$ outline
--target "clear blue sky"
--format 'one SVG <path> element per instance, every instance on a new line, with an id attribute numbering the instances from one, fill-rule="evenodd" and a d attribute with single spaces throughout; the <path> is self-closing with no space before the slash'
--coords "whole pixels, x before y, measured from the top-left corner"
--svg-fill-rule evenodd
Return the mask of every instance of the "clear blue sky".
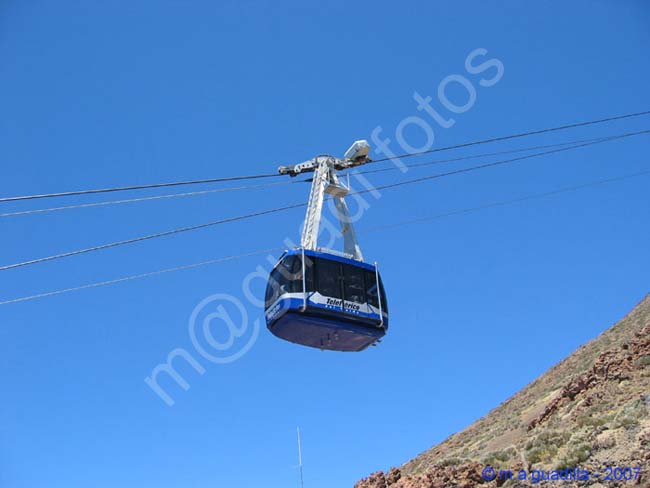
<path id="1" fill-rule="evenodd" d="M 197 304 L 213 293 L 233 294 L 245 303 L 241 281 L 258 266 L 268 266 L 263 256 L 29 302 L 0 306 L 0 368 L 2 376 L 0 415 L 0 485 L 14 488 L 59 487 L 296 487 L 295 426 L 304 429 L 305 487 L 314 488 L 346 487 L 372 471 L 402 463 L 480 417 L 626 313 L 649 289 L 649 176 L 364 236 L 361 243 L 369 259 L 380 260 L 392 308 L 392 329 L 381 347 L 358 354 L 323 353 L 279 341 L 264 330 L 250 351 L 238 362 L 212 365 L 196 353 L 188 336 L 188 318 Z M 648 109 L 650 6 L 647 1 L 501 2 L 330 2 L 309 6 L 305 2 L 33 1 L 5 0 L 0 7 L 1 196 L 275 171 L 279 163 L 298 162 L 323 152 L 341 154 L 354 139 L 368 138 L 379 124 L 391 140 L 404 117 L 419 115 L 432 123 L 437 146 Z M 307 186 L 295 186 L 1 219 L 0 265 L 306 200 Z M 360 230 L 649 169 L 647 136 L 384 192 L 359 223 Z M 281 245 L 284 237 L 296 238 L 303 211 L 296 211 L 1 273 L 0 300 Z M 148 388 L 143 379 L 177 347 L 191 352 L 206 370 L 202 376 L 180 361 L 178 370 L 192 387 L 187 391 L 162 378 L 161 382 L 177 402 L 170 409 Z M 459 152 L 464 155 L 650 128 L 650 119 L 644 118 Z M 463 114 L 450 114 L 437 99 L 437 88 L 445 76 L 463 74 L 476 89 L 476 104 Z M 491 87 L 478 82 L 496 73 L 468 74 L 464 59 L 477 48 L 504 63 L 503 79 Z M 412 93 L 431 96 L 436 109 L 457 121 L 444 130 L 416 108 Z M 437 172 L 443 167 L 372 175 L 376 185 Z M 110 197 L 3 205 L 5 211 L 110 199 Z M 448 93 L 459 105 L 467 98 L 457 84 Z M 412 127 L 406 133 L 413 145 L 422 144 L 422 133 Z M 251 320 L 263 317 L 260 308 L 247 305 Z"/>

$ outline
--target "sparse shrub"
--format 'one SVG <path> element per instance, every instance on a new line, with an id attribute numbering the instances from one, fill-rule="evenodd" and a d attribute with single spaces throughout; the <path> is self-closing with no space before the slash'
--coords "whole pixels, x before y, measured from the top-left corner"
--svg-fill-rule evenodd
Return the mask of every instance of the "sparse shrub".
<path id="1" fill-rule="evenodd" d="M 570 438 L 570 434 L 565 432 L 551 431 L 544 431 L 536 437 L 528 442 L 525 447 L 525 455 L 526 459 L 531 465 L 543 462 L 548 462 L 552 460 L 560 448 L 565 445 Z"/>
<path id="2" fill-rule="evenodd" d="M 455 466 L 462 464 L 464 460 L 460 458 L 452 457 L 454 458 L 450 458 L 442 460 L 439 464 L 440 467 Z"/>
<path id="3" fill-rule="evenodd" d="M 627 404 L 616 417 L 614 421 L 614 428 L 624 428 L 628 429 L 639 425 L 640 420 L 648 416 L 648 409 L 642 400 L 636 400 Z"/>
<path id="4" fill-rule="evenodd" d="M 492 452 L 487 454 L 483 459 L 483 463 L 487 465 L 500 467 L 502 466 L 506 466 L 508 462 L 516 455 L 516 451 L 512 447 L 507 449 L 499 451 Z"/>
<path id="5" fill-rule="evenodd" d="M 591 447 L 584 443 L 572 446 L 569 446 L 567 452 L 559 461 L 557 465 L 557 469 L 574 468 L 579 466 L 587 460 L 591 455 Z"/>
<path id="6" fill-rule="evenodd" d="M 645 355 L 643 356 L 637 360 L 637 364 L 642 367 L 650 366 L 650 355 Z"/>
<path id="7" fill-rule="evenodd" d="M 526 459 L 531 465 L 539 463 L 546 459 L 551 457 L 555 453 L 552 453 L 545 449 L 541 447 L 532 447 L 531 449 L 526 451 L 525 455 Z M 557 451 L 557 448 L 554 448 L 555 452 Z"/>
<path id="8" fill-rule="evenodd" d="M 590 412 L 583 412 L 576 417 L 576 424 L 580 427 L 599 427 L 605 425 L 607 421 L 607 417 L 597 417 L 594 413 Z"/>
<path id="9" fill-rule="evenodd" d="M 525 449 L 530 449 L 541 446 L 542 447 L 551 445 L 554 446 L 559 447 L 565 444 L 570 439 L 570 434 L 566 432 L 552 431 L 551 430 L 541 432 L 538 436 L 528 442 Z"/>
<path id="10" fill-rule="evenodd" d="M 600 436 L 593 442 L 592 447 L 593 450 L 599 450 L 613 448 L 616 444 L 616 440 L 613 434 L 607 433 Z"/>
<path id="11" fill-rule="evenodd" d="M 628 415 L 617 418 L 613 428 L 623 428 L 628 429 L 636 426 L 640 423 L 638 419 Z"/>

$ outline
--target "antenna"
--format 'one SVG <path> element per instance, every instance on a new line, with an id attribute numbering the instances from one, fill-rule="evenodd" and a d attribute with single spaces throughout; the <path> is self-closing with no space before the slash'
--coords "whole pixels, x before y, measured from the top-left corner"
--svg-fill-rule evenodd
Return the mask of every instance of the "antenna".
<path id="1" fill-rule="evenodd" d="M 299 462 L 298 466 L 300 475 L 300 488 L 304 488 L 303 470 L 302 453 L 302 449 L 301 434 L 300 427 L 297 427 L 297 431 L 298 451 L 298 458 Z"/>

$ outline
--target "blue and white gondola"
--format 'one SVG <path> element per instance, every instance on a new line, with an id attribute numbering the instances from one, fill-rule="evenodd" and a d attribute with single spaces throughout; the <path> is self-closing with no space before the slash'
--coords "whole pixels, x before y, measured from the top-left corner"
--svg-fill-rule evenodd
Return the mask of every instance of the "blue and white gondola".
<path id="1" fill-rule="evenodd" d="M 299 248 L 285 252 L 271 273 L 266 291 L 265 312 L 268 329 L 277 337 L 298 344 L 324 350 L 347 351 L 361 351 L 376 343 L 385 335 L 388 328 L 388 310 L 386 296 L 377 266 L 365 263 L 345 199 L 351 189 L 340 181 L 336 171 L 350 169 L 368 162 L 369 145 L 366 140 L 354 141 L 342 160 L 331 156 L 320 156 L 296 165 L 279 167 L 279 173 L 294 176 L 309 172 L 314 174 Z M 336 216 L 340 223 L 344 249 L 343 253 L 319 247 L 317 242 L 326 194 L 332 199 L 336 209 Z"/>
<path id="2" fill-rule="evenodd" d="M 389 317 L 386 296 L 377 266 L 368 264 L 331 251 L 312 250 L 299 248 L 285 252 L 271 273 L 266 292 L 266 315 L 267 327 L 275 336 L 294 343 L 324 350 L 345 351 L 361 351 L 380 340 L 387 333 Z"/>

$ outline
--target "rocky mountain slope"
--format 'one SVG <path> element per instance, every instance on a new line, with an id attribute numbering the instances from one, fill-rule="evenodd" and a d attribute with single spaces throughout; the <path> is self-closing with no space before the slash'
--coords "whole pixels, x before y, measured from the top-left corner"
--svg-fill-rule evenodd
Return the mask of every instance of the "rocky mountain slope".
<path id="1" fill-rule="evenodd" d="M 446 488 L 556 486 L 568 487 L 585 486 L 635 486 L 650 487 L 650 294 L 616 325 L 582 347 L 490 413 L 466 429 L 420 455 L 400 468 L 394 468 L 388 473 L 378 472 L 356 484 L 354 488 Z M 534 482 L 532 472 L 557 472 L 564 476 L 569 472 L 560 470 L 577 466 L 591 473 L 590 480 L 566 480 Z M 607 467 L 642 468 L 631 480 L 605 480 Z M 515 479 L 485 480 L 483 470 L 489 465 L 499 470 L 512 470 Z M 520 469 L 529 474 L 526 481 L 516 479 Z M 620 473 L 610 473 L 614 479 Z"/>

